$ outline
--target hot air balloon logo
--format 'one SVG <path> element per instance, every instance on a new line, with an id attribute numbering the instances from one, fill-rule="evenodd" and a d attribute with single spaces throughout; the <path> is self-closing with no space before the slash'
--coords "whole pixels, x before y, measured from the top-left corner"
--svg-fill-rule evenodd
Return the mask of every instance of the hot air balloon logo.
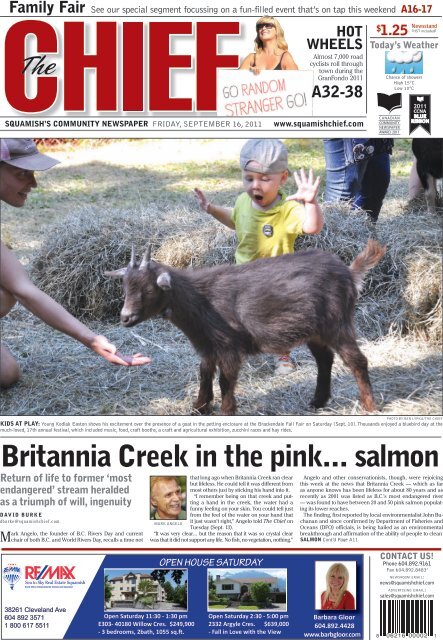
<path id="1" fill-rule="evenodd" d="M 11 590 L 13 590 L 16 583 L 20 580 L 21 576 L 21 568 L 14 564 L 10 564 L 3 568 L 2 574 L 4 579 L 10 586 Z"/>

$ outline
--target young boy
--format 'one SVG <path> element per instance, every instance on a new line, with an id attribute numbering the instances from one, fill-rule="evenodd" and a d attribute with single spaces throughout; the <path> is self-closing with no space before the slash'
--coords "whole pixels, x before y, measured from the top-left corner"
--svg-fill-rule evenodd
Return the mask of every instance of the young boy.
<path id="1" fill-rule="evenodd" d="M 324 222 L 322 211 L 317 202 L 317 195 L 320 178 L 314 179 L 312 168 L 307 176 L 303 169 L 294 175 L 298 189 L 296 194 L 286 197 L 282 189 L 289 176 L 287 149 L 281 141 L 274 139 L 255 139 L 247 142 L 243 147 L 240 154 L 240 164 L 245 192 L 238 197 L 233 209 L 212 204 L 200 189 L 194 189 L 201 208 L 228 227 L 236 230 L 238 245 L 235 256 L 236 263 L 240 264 L 260 258 L 273 257 L 281 254 L 294 252 L 294 244 L 297 237 L 303 234 L 317 234 L 322 230 Z M 288 353 L 276 357 L 275 374 L 283 375 L 292 371 L 294 367 Z"/>

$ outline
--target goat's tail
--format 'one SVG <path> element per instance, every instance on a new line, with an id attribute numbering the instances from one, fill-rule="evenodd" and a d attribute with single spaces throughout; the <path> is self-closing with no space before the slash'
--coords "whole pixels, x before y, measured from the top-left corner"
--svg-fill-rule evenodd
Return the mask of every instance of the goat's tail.
<path id="1" fill-rule="evenodd" d="M 387 247 L 380 245 L 376 240 L 370 239 L 362 252 L 355 258 L 350 267 L 354 283 L 359 294 L 362 288 L 365 276 L 368 271 L 377 265 L 382 258 L 386 254 Z"/>

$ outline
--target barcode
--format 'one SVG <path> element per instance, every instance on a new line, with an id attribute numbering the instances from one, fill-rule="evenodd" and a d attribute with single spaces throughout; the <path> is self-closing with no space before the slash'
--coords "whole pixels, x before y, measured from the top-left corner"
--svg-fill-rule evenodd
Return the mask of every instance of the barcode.
<path id="1" fill-rule="evenodd" d="M 433 600 L 380 600 L 380 624 L 379 637 L 385 637 L 394 634 L 401 634 L 407 636 L 413 634 L 419 634 L 423 637 L 429 636 L 433 636 Z"/>

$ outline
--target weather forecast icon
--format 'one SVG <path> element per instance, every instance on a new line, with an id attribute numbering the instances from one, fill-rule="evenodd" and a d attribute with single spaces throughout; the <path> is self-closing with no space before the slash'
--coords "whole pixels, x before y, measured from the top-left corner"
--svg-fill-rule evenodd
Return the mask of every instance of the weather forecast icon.
<path id="1" fill-rule="evenodd" d="M 399 50 L 397 51 L 390 51 L 385 53 L 385 73 L 390 75 L 395 74 L 407 75 L 409 74 L 418 75 L 423 73 L 423 55 L 422 51 L 417 51 L 413 52 L 404 50 Z"/>
<path id="2" fill-rule="evenodd" d="M 21 578 L 21 568 L 14 564 L 9 564 L 3 568 L 2 575 L 3 579 L 10 587 L 13 591 L 15 585 Z"/>

